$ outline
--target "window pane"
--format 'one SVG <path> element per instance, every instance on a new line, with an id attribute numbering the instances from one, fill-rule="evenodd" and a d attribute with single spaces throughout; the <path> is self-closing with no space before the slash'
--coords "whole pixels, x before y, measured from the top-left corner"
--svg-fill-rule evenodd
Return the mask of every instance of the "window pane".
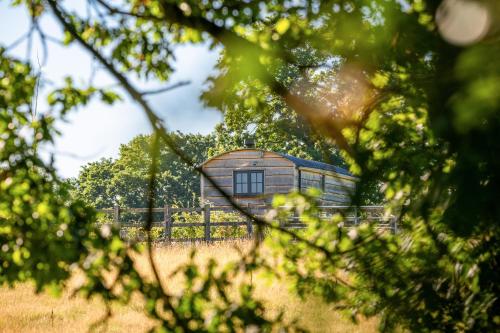
<path id="1" fill-rule="evenodd" d="M 234 174 L 234 194 L 259 194 L 264 192 L 264 179 L 263 172 L 259 171 L 236 171 Z"/>

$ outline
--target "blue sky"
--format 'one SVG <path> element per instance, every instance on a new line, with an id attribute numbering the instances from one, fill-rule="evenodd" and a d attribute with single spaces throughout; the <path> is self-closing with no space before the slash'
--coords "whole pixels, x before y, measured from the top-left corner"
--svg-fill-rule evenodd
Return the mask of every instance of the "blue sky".
<path id="1" fill-rule="evenodd" d="M 126 143 L 136 135 L 150 132 L 150 127 L 140 108 L 128 98 L 110 107 L 99 102 L 93 102 L 83 108 L 71 112 L 66 121 L 57 123 L 57 127 L 61 132 L 61 136 L 56 139 L 55 147 L 46 147 L 46 153 L 54 153 L 57 168 L 60 175 L 64 177 L 76 176 L 81 166 L 89 162 L 105 157 L 116 157 L 120 144 Z M 213 69 L 219 54 L 208 49 L 205 45 L 187 45 L 177 49 L 176 54 L 175 72 L 167 83 L 150 82 L 145 85 L 149 88 L 159 88 L 179 81 L 190 80 L 191 84 L 166 93 L 150 97 L 151 104 L 157 113 L 163 117 L 168 129 L 196 133 L 209 133 L 222 118 L 219 112 L 204 108 L 198 99 L 205 81 Z M 43 75 L 54 83 L 61 82 L 62 77 L 70 75 L 83 83 L 88 81 L 91 71 L 91 58 L 77 45 L 66 48 L 50 43 L 48 61 L 42 68 Z M 0 1 L 0 45 L 7 46 L 25 33 L 29 27 L 29 21 L 24 8 L 10 8 L 5 1 Z M 53 36 L 61 36 L 61 30 L 49 16 L 41 22 L 44 31 Z M 35 65 L 44 53 L 40 44 L 35 38 L 31 55 Z M 95 82 L 103 86 L 115 83 L 106 73 L 100 72 L 95 78 Z M 27 43 L 22 43 L 10 51 L 11 55 L 26 58 Z M 41 112 L 46 106 L 44 102 L 45 97 L 43 91 L 40 95 L 39 106 Z"/>

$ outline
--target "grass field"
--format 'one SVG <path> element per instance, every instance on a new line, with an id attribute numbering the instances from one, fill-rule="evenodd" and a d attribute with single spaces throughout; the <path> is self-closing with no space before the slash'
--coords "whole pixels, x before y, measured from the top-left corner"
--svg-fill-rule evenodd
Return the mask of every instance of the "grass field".
<path id="1" fill-rule="evenodd" d="M 28 284 L 22 284 L 12 289 L 5 287 L 0 288 L 0 332 L 87 332 L 93 323 L 100 322 L 105 314 L 105 306 L 98 300 L 88 301 L 78 297 L 71 297 L 69 292 L 64 293 L 60 298 L 55 298 L 46 294 L 35 295 L 32 286 Z M 270 312 L 284 309 L 289 318 L 298 318 L 300 325 L 314 332 L 375 332 L 377 324 L 376 319 L 362 320 L 359 325 L 354 325 L 331 307 L 317 299 L 300 300 L 291 294 L 286 287 L 278 283 L 271 284 L 255 277 L 254 281 L 258 297 L 264 299 Z M 113 310 L 113 315 L 107 326 L 100 327 L 98 331 L 113 332 L 145 332 L 155 323 L 144 314 L 142 300 L 138 298 L 126 306 L 114 305 Z M 186 246 L 173 246 L 156 249 L 156 261 L 161 267 L 162 276 L 166 276 L 170 272 L 188 259 L 192 247 Z M 198 245 L 199 250 L 197 258 L 200 262 L 212 257 L 223 263 L 236 258 L 237 254 L 233 244 L 226 243 L 213 245 Z M 148 270 L 146 258 L 141 258 L 139 268 Z M 240 248 L 249 248 L 247 243 L 237 243 Z"/>

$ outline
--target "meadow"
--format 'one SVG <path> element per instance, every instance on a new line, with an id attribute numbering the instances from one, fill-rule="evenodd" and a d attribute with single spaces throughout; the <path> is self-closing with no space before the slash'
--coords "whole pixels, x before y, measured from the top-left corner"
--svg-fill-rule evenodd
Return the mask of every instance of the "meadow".
<path id="1" fill-rule="evenodd" d="M 0 287 L 0 332 L 84 332 L 89 331 L 94 323 L 102 323 L 106 313 L 106 309 L 102 301 L 95 299 L 89 301 L 78 296 L 72 296 L 69 290 L 65 291 L 60 297 L 56 298 L 45 293 L 35 294 L 33 286 L 26 283 L 12 288 Z M 345 317 L 331 306 L 315 298 L 301 300 L 292 294 L 285 283 L 272 282 L 260 277 L 254 277 L 253 282 L 256 288 L 257 296 L 264 300 L 270 312 L 284 310 L 288 319 L 297 318 L 300 325 L 313 332 L 376 332 L 377 319 L 361 320 L 358 325 L 353 324 Z M 127 305 L 113 305 L 113 316 L 104 325 L 96 326 L 95 331 L 102 332 L 145 332 L 153 326 L 154 322 L 145 315 L 143 310 L 144 302 L 138 297 Z M 190 245 L 176 245 L 155 249 L 155 258 L 161 269 L 162 278 L 166 278 L 170 272 L 187 261 L 192 249 Z M 210 245 L 197 245 L 198 253 L 196 259 L 200 263 L 214 257 L 221 264 L 236 259 L 238 255 L 235 246 L 243 250 L 248 249 L 250 244 L 246 241 L 236 243 L 222 243 Z M 139 268 L 145 272 L 149 270 L 147 258 L 141 256 L 138 260 Z M 171 288 L 175 289 L 175 284 L 180 281 L 169 281 Z"/>

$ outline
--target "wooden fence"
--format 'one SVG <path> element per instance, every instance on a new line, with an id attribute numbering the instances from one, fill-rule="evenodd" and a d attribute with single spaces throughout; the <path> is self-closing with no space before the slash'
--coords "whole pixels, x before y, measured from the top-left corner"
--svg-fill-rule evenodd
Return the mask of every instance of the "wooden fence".
<path id="1" fill-rule="evenodd" d="M 254 225 L 251 220 L 233 208 L 215 207 L 206 205 L 202 207 L 188 208 L 179 208 L 168 206 L 152 209 L 153 221 L 151 227 L 161 229 L 161 234 L 156 241 L 175 242 L 190 242 L 203 241 L 208 242 L 235 239 L 251 238 L 254 234 Z M 384 216 L 384 206 L 362 206 L 358 207 L 344 206 L 320 206 L 319 218 L 327 222 L 334 214 L 341 213 L 344 217 L 342 225 L 347 228 L 364 223 L 375 223 L 378 228 L 388 230 L 394 233 L 398 231 L 395 216 Z M 116 206 L 111 209 L 102 209 L 98 211 L 112 216 L 113 223 L 123 237 L 127 237 L 127 229 L 134 228 L 143 230 L 147 220 L 142 218 L 136 219 L 130 217 L 135 214 L 149 214 L 149 208 L 127 208 Z M 203 234 L 196 237 L 174 237 L 173 231 L 178 228 L 198 228 L 203 230 Z M 282 228 L 299 229 L 305 228 L 306 224 L 300 221 L 300 217 L 296 215 L 290 215 L 289 219 L 281 224 Z M 219 228 L 229 228 L 238 229 L 238 236 L 212 236 L 213 231 Z M 268 208 L 264 207 L 246 207 L 247 211 L 256 216 L 262 217 Z M 231 214 L 221 215 L 231 220 L 220 221 L 220 219 L 214 219 L 213 214 L 218 212 Z M 196 221 L 182 221 L 187 216 Z M 161 216 L 161 220 L 157 219 Z"/>

